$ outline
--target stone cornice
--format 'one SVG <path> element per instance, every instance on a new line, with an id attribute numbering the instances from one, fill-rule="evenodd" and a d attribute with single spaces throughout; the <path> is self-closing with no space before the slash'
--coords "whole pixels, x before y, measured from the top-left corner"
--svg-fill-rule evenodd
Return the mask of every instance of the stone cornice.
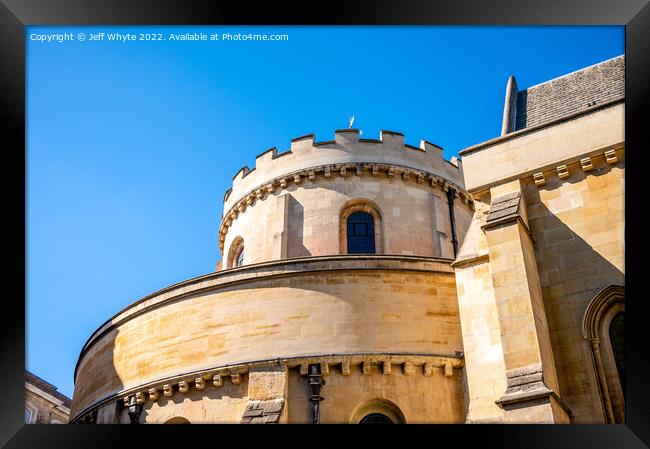
<path id="1" fill-rule="evenodd" d="M 412 180 L 419 184 L 427 184 L 432 188 L 437 187 L 446 192 L 450 188 L 455 189 L 459 197 L 466 204 L 470 204 L 472 200 L 470 195 L 465 189 L 454 183 L 432 173 L 408 166 L 385 163 L 363 162 L 352 162 L 348 163 L 330 164 L 305 168 L 277 176 L 250 190 L 239 198 L 222 216 L 222 221 L 219 227 L 218 238 L 220 250 L 223 254 L 223 247 L 228 229 L 234 220 L 250 206 L 254 205 L 257 201 L 265 199 L 267 195 L 275 193 L 279 190 L 285 190 L 290 184 L 301 185 L 305 179 L 313 182 L 320 180 L 329 180 L 333 177 L 360 176 L 367 172 L 372 176 L 384 175 L 389 178 L 399 177 L 404 181 Z"/>
<path id="2" fill-rule="evenodd" d="M 226 378 L 235 385 L 241 383 L 241 376 L 247 375 L 251 370 L 271 366 L 284 365 L 291 369 L 298 369 L 301 375 L 306 375 L 308 364 L 321 364 L 321 372 L 324 376 L 333 375 L 333 368 L 337 367 L 338 374 L 345 376 L 350 375 L 350 367 L 355 366 L 359 367 L 364 375 L 391 375 L 398 369 L 405 375 L 422 375 L 429 378 L 435 374 L 449 377 L 453 375 L 453 370 L 464 366 L 464 354 L 456 351 L 455 355 L 406 353 L 355 353 L 319 354 L 251 361 L 209 368 L 160 379 L 133 387 L 108 396 L 82 410 L 70 419 L 70 424 L 108 403 L 121 400 L 128 404 L 133 396 L 136 403 L 141 404 L 152 401 L 157 401 L 161 398 L 188 394 L 192 389 L 201 390 L 208 388 L 220 388 Z"/>
<path id="3" fill-rule="evenodd" d="M 623 143 L 613 146 L 597 150 L 584 155 L 578 156 L 538 168 L 531 173 L 527 173 L 525 177 L 532 176 L 534 183 L 539 187 L 545 186 L 549 177 L 556 176 L 561 180 L 567 181 L 575 171 L 582 171 L 587 175 L 595 171 L 594 161 L 601 158 L 608 165 L 615 165 L 624 160 L 625 147 Z"/>
<path id="4" fill-rule="evenodd" d="M 36 395 L 49 402 L 57 409 L 64 413 L 69 415 L 70 409 L 64 405 L 63 401 L 45 392 L 37 387 L 33 385 L 28 382 L 25 382 L 26 389 L 30 391 Z"/>
<path id="5" fill-rule="evenodd" d="M 601 159 L 611 166 L 624 162 L 625 158 L 625 146 L 623 142 L 619 144 L 598 149 L 582 155 L 576 156 L 539 167 L 521 174 L 489 184 L 481 186 L 471 190 L 471 195 L 476 196 L 488 191 L 492 187 L 512 181 L 516 179 L 531 179 L 537 187 L 543 187 L 551 177 L 556 177 L 564 182 L 568 182 L 571 175 L 577 171 L 582 171 L 587 175 L 593 175 L 596 169 L 594 162 L 599 159 Z"/>
<path id="6" fill-rule="evenodd" d="M 152 309 L 174 301 L 185 299 L 198 293 L 263 280 L 291 276 L 306 276 L 326 272 L 349 271 L 390 270 L 406 272 L 441 272 L 453 275 L 453 270 L 450 265 L 451 259 L 436 258 L 419 256 L 385 255 L 336 255 L 332 256 L 317 256 L 279 260 L 248 265 L 207 274 L 175 284 L 148 295 L 124 308 L 100 326 L 88 339 L 82 349 L 74 371 L 75 382 L 79 365 L 84 355 L 99 338 L 122 324 Z"/>

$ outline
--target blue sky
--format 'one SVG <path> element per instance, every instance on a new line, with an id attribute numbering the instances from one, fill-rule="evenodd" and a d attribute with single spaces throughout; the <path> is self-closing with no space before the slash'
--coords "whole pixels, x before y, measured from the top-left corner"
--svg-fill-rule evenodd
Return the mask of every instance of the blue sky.
<path id="1" fill-rule="evenodd" d="M 82 345 L 97 327 L 130 303 L 164 286 L 213 271 L 220 257 L 217 241 L 223 194 L 241 165 L 253 166 L 256 155 L 273 146 L 284 152 L 291 138 L 314 131 L 317 140 L 331 140 L 335 129 L 346 128 L 351 114 L 366 138 L 378 138 L 380 128 L 403 132 L 407 143 L 417 145 L 422 137 L 443 147 L 446 159 L 472 145 L 499 135 L 507 76 L 515 75 L 521 89 L 624 53 L 624 27 L 224 27 L 27 27 L 27 230 L 26 367 L 72 397 L 74 367 Z M 31 33 L 109 33 L 182 33 L 186 32 L 288 34 L 289 41 L 138 41 L 132 42 L 90 41 L 42 42 L 30 40 Z"/>

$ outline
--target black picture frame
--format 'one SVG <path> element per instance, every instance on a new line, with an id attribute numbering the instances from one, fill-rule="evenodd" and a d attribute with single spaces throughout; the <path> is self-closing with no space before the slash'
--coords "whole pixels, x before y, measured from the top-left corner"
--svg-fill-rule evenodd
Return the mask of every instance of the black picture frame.
<path id="1" fill-rule="evenodd" d="M 66 426 L 24 425 L 25 254 L 25 25 L 61 25 L 238 24 L 358 25 L 362 24 L 447 25 L 624 25 L 626 29 L 626 193 L 625 203 L 626 227 L 626 348 L 627 396 L 625 425 L 511 426 L 486 425 L 386 426 L 369 433 L 358 426 L 281 426 L 272 430 L 263 426 L 193 426 L 191 446 L 252 443 L 255 438 L 276 438 L 290 445 L 320 440 L 334 445 L 344 443 L 332 437 L 332 429 L 346 433 L 345 439 L 359 436 L 367 440 L 416 431 L 422 439 L 402 441 L 408 444 L 462 444 L 471 441 L 484 447 L 587 448 L 640 448 L 650 444 L 650 353 L 644 331 L 649 317 L 643 293 L 647 256 L 650 252 L 650 219 L 643 196 L 649 148 L 644 139 L 644 124 L 648 107 L 650 43 L 650 7 L 645 0 L 591 1 L 583 0 L 507 1 L 449 0 L 426 3 L 419 1 L 331 1 L 300 7 L 290 3 L 268 2 L 254 6 L 244 1 L 94 0 L 2 0 L 0 7 L 0 86 L 3 100 L 0 113 L 7 130 L 2 136 L 5 169 L 0 177 L 3 195 L 2 232 L 5 266 L 1 271 L 4 296 L 4 318 L 0 331 L 0 360 L 4 373 L 0 406 L 0 443 L 11 448 L 87 448 L 140 446 L 142 441 L 158 445 L 169 441 L 166 437 L 180 431 L 175 426 Z M 225 443 L 224 432 L 232 433 L 233 442 Z M 504 54 L 504 58 L 517 56 Z"/>

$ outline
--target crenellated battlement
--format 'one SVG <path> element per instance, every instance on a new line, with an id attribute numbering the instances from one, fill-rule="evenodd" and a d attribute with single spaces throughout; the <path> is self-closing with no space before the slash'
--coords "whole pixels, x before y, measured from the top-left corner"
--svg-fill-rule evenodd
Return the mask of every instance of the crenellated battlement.
<path id="1" fill-rule="evenodd" d="M 421 140 L 419 147 L 405 144 L 403 134 L 397 132 L 381 130 L 379 139 L 361 139 L 359 129 L 341 129 L 335 131 L 335 140 L 316 142 L 314 133 L 292 138 L 290 149 L 280 154 L 274 146 L 255 157 L 255 167 L 244 166 L 233 176 L 233 186 L 224 194 L 224 216 L 234 204 L 257 189 L 274 182 L 279 176 L 299 173 L 303 170 L 321 171 L 326 178 L 331 170 L 324 168 L 329 166 L 340 173 L 342 165 L 344 175 L 348 168 L 358 171 L 360 169 L 358 164 L 370 164 L 370 171 L 375 175 L 378 169 L 374 164 L 392 165 L 416 172 L 420 171 L 435 175 L 460 187 L 464 187 L 461 161 L 455 157 L 448 161 L 442 157 L 442 148 L 425 140 Z M 313 180 L 313 175 L 308 172 L 307 177 Z"/>
<path id="2" fill-rule="evenodd" d="M 416 184 L 422 188 L 448 192 L 450 188 L 456 192 L 454 196 L 467 205 L 471 203 L 471 196 L 465 191 L 461 160 L 455 157 L 446 161 L 442 155 L 442 148 L 425 140 L 417 147 L 405 144 L 403 134 L 391 131 L 381 131 L 379 140 L 359 138 L 359 130 L 353 129 L 335 130 L 335 140 L 316 142 L 313 133 L 292 139 L 290 149 L 280 154 L 274 146 L 256 156 L 254 168 L 242 167 L 233 178 L 233 187 L 225 192 L 222 220 L 219 229 L 219 248 L 223 252 L 228 229 L 248 208 L 273 195 L 280 195 L 281 191 L 288 188 L 299 188 L 312 183 L 341 181 L 367 177 L 380 182 L 394 183 L 397 179 L 406 186 Z"/>

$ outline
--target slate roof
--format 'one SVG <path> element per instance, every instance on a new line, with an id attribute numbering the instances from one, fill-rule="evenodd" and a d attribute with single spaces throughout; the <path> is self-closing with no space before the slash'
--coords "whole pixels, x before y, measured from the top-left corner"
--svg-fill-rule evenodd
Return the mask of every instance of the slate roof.
<path id="1" fill-rule="evenodd" d="M 71 399 L 59 392 L 58 392 L 56 387 L 37 376 L 29 371 L 25 370 L 25 378 L 27 382 L 33 385 L 48 394 L 62 401 L 65 407 L 70 408 L 71 406 Z"/>
<path id="2" fill-rule="evenodd" d="M 625 85 L 624 81 L 625 69 L 624 55 L 616 57 L 517 92 L 515 130 L 519 130 L 535 126 L 577 113 L 613 100 L 625 98 Z"/>

